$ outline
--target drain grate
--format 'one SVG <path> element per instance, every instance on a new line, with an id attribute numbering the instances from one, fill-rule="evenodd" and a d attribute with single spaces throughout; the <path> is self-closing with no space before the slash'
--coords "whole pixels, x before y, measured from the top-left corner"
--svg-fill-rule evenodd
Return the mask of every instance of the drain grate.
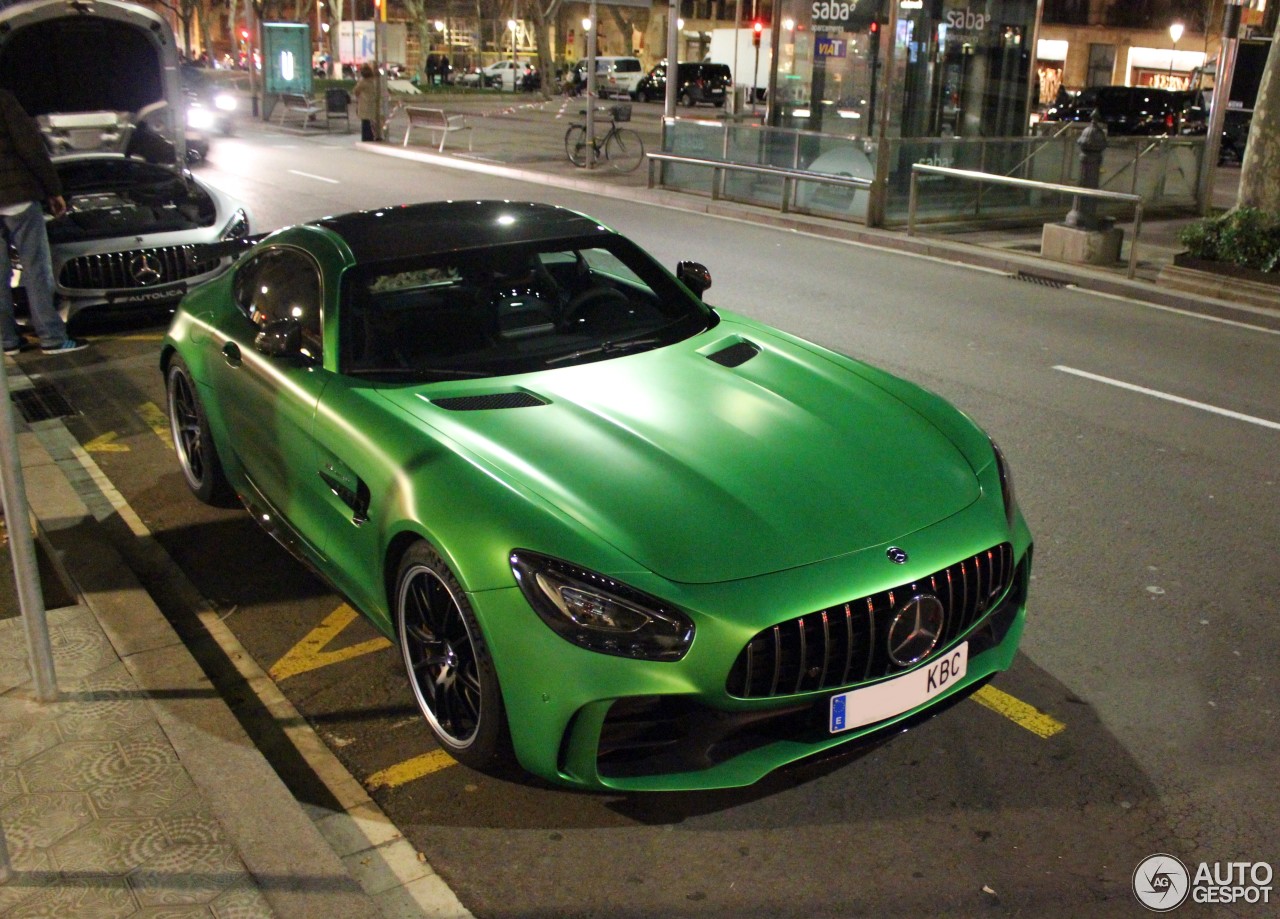
<path id="1" fill-rule="evenodd" d="M 1063 289 L 1069 286 L 1068 282 L 1052 278 L 1027 273 L 1020 271 L 1014 275 L 1010 275 L 1013 279 L 1024 282 L 1031 283 L 1056 289 Z"/>
<path id="2" fill-rule="evenodd" d="M 27 423 L 80 414 L 52 384 L 43 384 L 13 392 L 11 397 Z"/>

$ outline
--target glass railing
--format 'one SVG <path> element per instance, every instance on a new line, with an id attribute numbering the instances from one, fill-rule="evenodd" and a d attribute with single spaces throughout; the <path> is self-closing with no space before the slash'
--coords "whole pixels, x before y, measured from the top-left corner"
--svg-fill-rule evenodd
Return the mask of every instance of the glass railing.
<path id="1" fill-rule="evenodd" d="M 720 162 L 741 163 L 871 179 L 875 178 L 876 144 L 866 138 L 769 127 L 729 120 L 677 119 L 666 122 L 662 151 Z M 906 224 L 912 163 L 918 162 L 1057 184 L 1079 183 L 1079 130 L 1073 127 L 1048 135 L 1016 138 L 932 138 L 888 140 L 885 224 L 891 226 Z M 1199 212 L 1199 176 L 1205 148 L 1205 137 L 1112 137 L 1103 156 L 1100 188 L 1141 195 L 1148 211 Z M 940 176 L 923 177 L 916 219 L 922 222 L 1041 220 L 1065 214 L 1071 203 L 1065 196 L 1040 190 L 977 185 Z M 778 209 L 782 208 L 782 177 L 729 171 L 713 172 L 709 165 L 663 164 L 659 181 L 662 187 Z M 861 223 L 867 222 L 869 192 L 802 181 L 797 182 L 792 210 Z"/>

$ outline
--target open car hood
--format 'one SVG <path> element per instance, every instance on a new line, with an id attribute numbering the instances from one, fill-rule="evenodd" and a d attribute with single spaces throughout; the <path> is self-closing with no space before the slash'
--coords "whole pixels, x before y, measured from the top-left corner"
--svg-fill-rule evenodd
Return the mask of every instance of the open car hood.
<path id="1" fill-rule="evenodd" d="M 185 161 L 182 96 L 177 45 L 169 24 L 152 10 L 115 0 L 37 0 L 17 3 L 0 10 L 0 84 L 12 91 L 28 113 L 39 121 L 54 155 L 94 152 L 133 153 L 158 162 L 169 154 L 165 146 L 145 139 L 152 133 L 171 146 L 176 163 Z"/>

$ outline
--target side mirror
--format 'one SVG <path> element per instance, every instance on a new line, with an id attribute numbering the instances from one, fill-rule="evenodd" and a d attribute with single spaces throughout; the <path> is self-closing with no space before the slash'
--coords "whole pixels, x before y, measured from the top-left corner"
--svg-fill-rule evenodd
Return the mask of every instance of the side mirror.
<path id="1" fill-rule="evenodd" d="M 701 263 L 689 261 L 682 261 L 677 264 L 676 271 L 676 277 L 697 296 L 701 298 L 704 292 L 711 287 L 712 282 L 709 270 Z"/>
<path id="2" fill-rule="evenodd" d="M 268 323 L 255 337 L 254 346 L 259 352 L 272 357 L 293 357 L 301 352 L 301 322 L 295 318 L 283 318 Z"/>

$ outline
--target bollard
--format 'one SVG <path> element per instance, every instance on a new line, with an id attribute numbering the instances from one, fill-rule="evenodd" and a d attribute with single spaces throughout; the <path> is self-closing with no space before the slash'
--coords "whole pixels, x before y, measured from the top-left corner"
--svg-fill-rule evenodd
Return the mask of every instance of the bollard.
<path id="1" fill-rule="evenodd" d="M 0 496 L 9 528 L 10 546 L 16 585 L 27 643 L 30 667 L 38 701 L 51 702 L 59 698 L 43 595 L 40 582 L 13 413 L 8 384 L 7 367 L 0 367 L 0 489 Z"/>
<path id="2" fill-rule="evenodd" d="M 1094 108 L 1089 125 L 1078 139 L 1080 170 L 1079 188 L 1096 189 L 1100 188 L 1101 167 L 1103 152 L 1107 146 L 1107 136 L 1102 124 L 1100 111 Z M 1114 221 L 1097 216 L 1097 199 L 1074 195 L 1072 206 L 1064 221 L 1066 226 L 1086 230 L 1105 230 L 1110 228 Z"/>

